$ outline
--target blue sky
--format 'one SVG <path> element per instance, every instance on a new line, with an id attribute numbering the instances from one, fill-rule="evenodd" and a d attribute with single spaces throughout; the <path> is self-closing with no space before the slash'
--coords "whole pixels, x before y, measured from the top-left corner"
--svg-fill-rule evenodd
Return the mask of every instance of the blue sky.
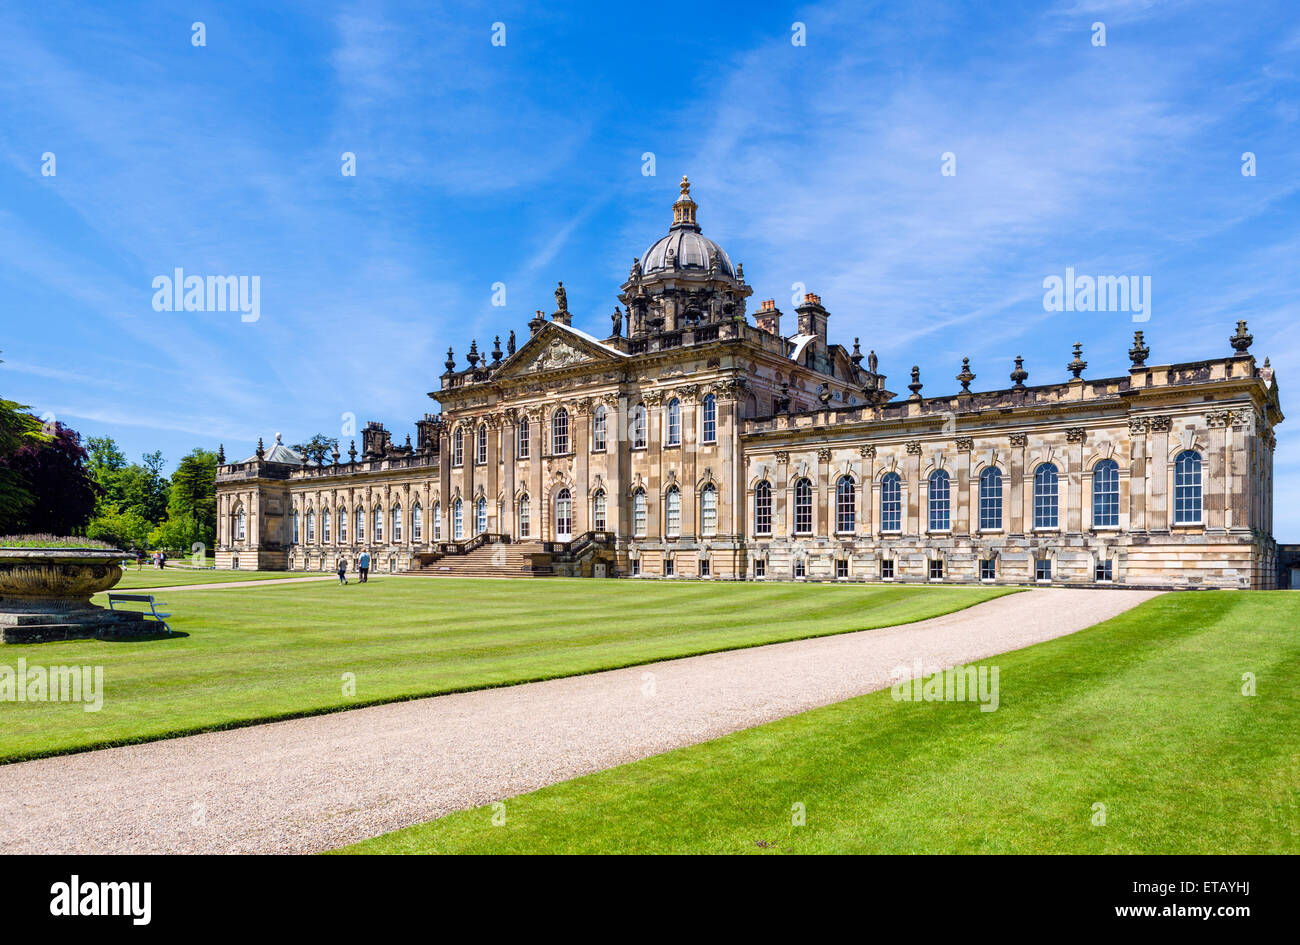
<path id="1" fill-rule="evenodd" d="M 667 229 L 679 176 L 690 174 L 703 228 L 744 267 L 757 299 L 773 297 L 788 314 L 795 282 L 823 296 L 834 340 L 875 349 L 895 391 L 916 362 L 929 395 L 954 391 L 962 356 L 970 356 L 977 390 L 1006 386 L 1014 355 L 1024 354 L 1031 384 L 1063 380 L 1072 342 L 1083 341 L 1089 376 L 1123 374 L 1134 325 L 1127 313 L 1045 313 L 1042 280 L 1071 266 L 1081 273 L 1150 275 L 1154 303 L 1145 330 L 1155 364 L 1225 355 L 1236 319 L 1249 319 L 1257 357 L 1271 356 L 1291 421 L 1279 429 L 1276 534 L 1300 541 L 1299 409 L 1290 393 L 1300 381 L 1300 153 L 1300 9 L 1292 2 L 858 3 L 573 6 L 287 3 L 268 13 L 262 4 L 0 4 L 0 392 L 89 434 L 112 434 L 133 458 L 157 447 L 172 463 L 193 446 L 223 444 L 234 459 L 250 454 L 258 436 L 338 435 L 344 412 L 384 421 L 399 440 L 427 410 L 449 344 L 461 365 L 471 336 L 484 348 L 553 303 L 555 281 L 564 280 L 577 326 L 603 336 L 631 260 Z M 235 313 L 154 312 L 152 279 L 180 267 L 193 274 L 259 275 L 262 317 L 248 324 Z M 357 154 L 356 177 L 340 174 L 342 151 Z M 204 22 L 207 46 L 192 46 L 192 22 Z M 1257 176 L 1241 175 L 1244 151 L 1256 154 Z M 943 152 L 956 154 L 957 175 L 940 174 Z M 491 45 L 493 22 L 505 23 L 505 46 Z M 57 175 L 41 175 L 44 153 L 55 153 Z M 806 24 L 806 46 L 791 43 L 793 23 Z M 506 284 L 506 306 L 492 306 L 495 282 Z M 1096 21 L 1106 24 L 1106 46 L 1091 43 Z M 654 152 L 656 176 L 642 174 L 644 152 Z"/>

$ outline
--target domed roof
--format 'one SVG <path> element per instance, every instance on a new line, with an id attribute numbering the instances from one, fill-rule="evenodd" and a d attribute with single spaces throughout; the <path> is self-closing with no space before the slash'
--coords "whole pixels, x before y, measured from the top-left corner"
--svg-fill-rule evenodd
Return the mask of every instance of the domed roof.
<path id="1" fill-rule="evenodd" d="M 698 230 L 675 226 L 668 234 L 657 241 L 647 250 L 642 260 L 642 271 L 647 274 L 679 268 L 709 271 L 711 255 L 716 253 L 718 270 L 733 278 L 736 274 L 729 256 L 717 243 L 701 234 Z"/>
<path id="2" fill-rule="evenodd" d="M 732 278 L 736 278 L 736 271 L 728 255 L 717 243 L 701 234 L 696 218 L 697 205 L 690 196 L 690 183 L 684 175 L 680 187 L 680 195 L 674 206 L 674 222 L 668 234 L 654 243 L 641 258 L 641 271 L 645 274 L 683 269 L 708 272 L 715 260 L 718 271 Z"/>

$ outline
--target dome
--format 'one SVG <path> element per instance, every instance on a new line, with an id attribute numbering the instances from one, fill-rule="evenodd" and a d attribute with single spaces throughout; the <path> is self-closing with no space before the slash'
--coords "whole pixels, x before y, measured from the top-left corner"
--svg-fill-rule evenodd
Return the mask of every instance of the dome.
<path id="1" fill-rule="evenodd" d="M 673 206 L 674 221 L 669 233 L 653 244 L 640 259 L 641 271 L 646 274 L 684 269 L 706 272 L 710 269 L 712 259 L 716 256 L 718 271 L 732 278 L 736 278 L 736 271 L 725 251 L 715 242 L 702 235 L 696 220 L 696 204 L 690 195 L 690 183 L 684 175 L 680 187 L 680 196 Z"/>
<path id="2" fill-rule="evenodd" d="M 718 270 L 735 279 L 736 272 L 726 252 L 715 242 L 693 229 L 674 227 L 670 233 L 657 241 L 646 251 L 642 259 L 642 271 L 647 274 L 678 268 L 692 270 L 707 271 L 710 267 L 710 257 L 716 253 Z"/>

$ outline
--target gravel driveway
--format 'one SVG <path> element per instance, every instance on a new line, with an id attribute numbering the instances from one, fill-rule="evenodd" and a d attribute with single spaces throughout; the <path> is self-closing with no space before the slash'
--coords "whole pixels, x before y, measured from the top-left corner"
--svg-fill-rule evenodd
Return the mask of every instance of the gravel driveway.
<path id="1" fill-rule="evenodd" d="M 926 671 L 989 657 L 1083 629 L 1156 596 L 1154 591 L 1040 589 L 1000 598 L 957 613 L 902 626 L 753 648 L 551 681 L 411 701 L 228 731 L 0 766 L 0 830 L 7 853 L 298 853 L 319 851 L 719 736 L 885 687 L 894 667 L 922 659 Z"/>

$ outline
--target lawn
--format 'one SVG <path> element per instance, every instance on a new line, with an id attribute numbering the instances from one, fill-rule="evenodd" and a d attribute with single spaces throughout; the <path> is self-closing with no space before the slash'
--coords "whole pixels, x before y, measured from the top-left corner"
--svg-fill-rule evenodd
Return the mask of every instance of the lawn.
<path id="1" fill-rule="evenodd" d="M 763 852 L 818 853 L 1300 853 L 1300 595 L 1293 592 L 1208 592 L 1163 595 L 1094 628 L 983 662 L 1000 667 L 1000 708 L 983 714 L 974 703 L 896 702 L 886 690 L 510 799 L 503 826 L 493 826 L 491 807 L 466 811 L 346 848 L 360 853 L 562 853 Z M 1244 673 L 1254 673 L 1258 694 L 1243 695 Z M 803 804 L 807 825 L 792 825 L 794 805 Z"/>
<path id="2" fill-rule="evenodd" d="M 328 572 L 321 574 L 313 572 L 208 570 L 193 570 L 170 566 L 159 570 L 146 563 L 145 567 L 137 571 L 133 564 L 123 569 L 123 577 L 112 590 L 125 591 L 140 588 L 169 587 L 180 585 L 253 581 L 313 576 L 331 576 Z"/>
<path id="3" fill-rule="evenodd" d="M 1007 589 L 979 588 L 572 580 L 475 580 L 379 577 L 364 585 L 320 582 L 164 592 L 176 638 L 132 642 L 76 641 L 0 647 L 0 663 L 15 667 L 20 658 L 41 666 L 91 665 L 104 667 L 104 705 L 100 712 L 86 712 L 78 703 L 0 702 L 0 762 L 441 693 L 557 677 L 706 652 L 910 622 L 957 610 L 1007 593 Z M 345 676 L 354 680 L 355 692 L 345 692 Z"/>

